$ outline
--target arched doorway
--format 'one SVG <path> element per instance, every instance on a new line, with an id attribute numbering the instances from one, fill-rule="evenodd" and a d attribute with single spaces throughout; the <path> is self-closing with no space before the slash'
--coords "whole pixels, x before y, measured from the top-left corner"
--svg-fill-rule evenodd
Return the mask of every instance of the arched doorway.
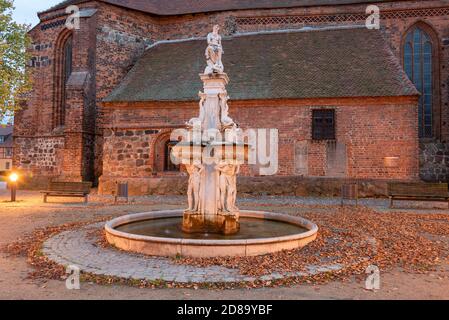
<path id="1" fill-rule="evenodd" d="M 155 156 L 154 163 L 155 161 L 155 171 L 158 173 L 175 173 L 180 172 L 180 166 L 173 163 L 170 156 L 173 144 L 170 140 L 170 134 L 164 134 L 158 138 L 154 146 Z"/>

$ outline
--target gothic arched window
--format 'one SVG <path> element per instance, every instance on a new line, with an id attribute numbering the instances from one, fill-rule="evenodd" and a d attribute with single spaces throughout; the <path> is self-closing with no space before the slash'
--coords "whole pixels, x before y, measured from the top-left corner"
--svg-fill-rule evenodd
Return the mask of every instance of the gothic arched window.
<path id="1" fill-rule="evenodd" d="M 57 74 L 58 78 L 57 85 L 57 97 L 57 103 L 55 115 L 55 127 L 57 127 L 65 125 L 66 98 L 66 86 L 73 69 L 73 39 L 72 35 L 68 35 L 62 42 L 58 51 L 59 53 L 58 62 L 57 69 L 58 67 Z"/>
<path id="2" fill-rule="evenodd" d="M 419 134 L 420 138 L 430 138 L 434 136 L 435 128 L 435 116 L 437 96 L 436 92 L 437 88 L 435 81 L 435 72 L 436 56 L 434 51 L 437 47 L 434 44 L 432 37 L 426 28 L 419 24 L 410 29 L 406 35 L 403 50 L 403 59 L 405 72 L 421 94 L 419 101 L 418 116 Z"/>

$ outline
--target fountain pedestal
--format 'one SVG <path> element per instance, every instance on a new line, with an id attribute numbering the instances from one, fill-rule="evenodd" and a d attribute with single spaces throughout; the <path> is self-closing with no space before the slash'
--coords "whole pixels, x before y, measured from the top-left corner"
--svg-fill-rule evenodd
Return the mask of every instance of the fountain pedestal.
<path id="1" fill-rule="evenodd" d="M 194 213 L 185 211 L 183 217 L 183 221 L 182 230 L 187 233 L 211 233 L 229 235 L 236 234 L 240 229 L 240 224 L 238 220 L 238 216 L 234 215 L 223 214 L 209 215 L 203 215 L 199 213 Z"/>
<path id="2" fill-rule="evenodd" d="M 199 74 L 204 86 L 204 92 L 200 92 L 200 115 L 189 122 L 192 126 L 197 126 L 201 133 L 201 141 L 187 141 L 193 145 L 201 145 L 200 150 L 193 151 L 194 147 L 190 148 L 175 147 L 174 156 L 182 159 L 182 163 L 186 165 L 190 176 L 189 184 L 190 208 L 183 214 L 183 231 L 187 233 L 219 233 L 227 235 L 236 233 L 240 230 L 239 217 L 239 210 L 235 206 L 236 190 L 236 177 L 238 173 L 240 164 L 244 162 L 245 146 L 238 146 L 234 137 L 229 139 L 229 130 L 237 130 L 237 126 L 229 116 L 227 102 L 229 98 L 226 89 L 229 79 L 225 73 L 213 73 L 209 74 Z"/>

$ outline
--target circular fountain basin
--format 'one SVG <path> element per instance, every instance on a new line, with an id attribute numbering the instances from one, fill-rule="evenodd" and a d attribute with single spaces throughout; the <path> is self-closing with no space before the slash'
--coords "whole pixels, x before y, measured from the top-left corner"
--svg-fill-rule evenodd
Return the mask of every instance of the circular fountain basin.
<path id="1" fill-rule="evenodd" d="M 182 224 L 183 210 L 172 210 L 126 215 L 108 222 L 105 227 L 106 236 L 109 243 L 122 250 L 156 256 L 179 256 L 203 258 L 208 257 L 241 256 L 250 256 L 261 255 L 286 250 L 290 250 L 303 247 L 312 241 L 316 239 L 318 228 L 315 224 L 305 219 L 281 214 L 255 211 L 240 211 L 240 233 L 233 235 L 207 234 L 189 234 L 181 232 Z"/>

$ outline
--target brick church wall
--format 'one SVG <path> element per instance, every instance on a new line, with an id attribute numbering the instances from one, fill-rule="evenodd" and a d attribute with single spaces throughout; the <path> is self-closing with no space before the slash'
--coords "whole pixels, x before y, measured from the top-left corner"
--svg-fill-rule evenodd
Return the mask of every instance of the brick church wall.
<path id="1" fill-rule="evenodd" d="M 72 31 L 73 39 L 73 72 L 81 72 L 87 75 L 86 81 L 79 83 L 75 80 L 73 85 L 66 88 L 66 100 L 65 127 L 58 127 L 56 123 L 57 96 L 61 89 L 58 85 L 60 77 L 56 70 L 60 69 L 62 62 L 59 58 L 61 50 L 61 39 L 70 32 L 65 26 L 66 18 L 62 11 L 48 14 L 42 17 L 43 21 L 29 32 L 33 43 L 29 50 L 32 58 L 28 67 L 32 73 L 33 88 L 29 98 L 21 110 L 16 113 L 14 134 L 15 140 L 14 166 L 24 172 L 27 177 L 24 187 L 44 187 L 49 180 L 60 179 L 77 181 L 82 180 L 92 180 L 91 160 L 94 156 L 92 146 L 95 139 L 95 108 L 94 101 L 95 93 L 92 83 L 92 70 L 95 64 L 95 34 L 91 31 L 96 29 L 96 21 L 94 17 L 86 17 L 81 19 L 80 30 Z M 81 9 L 93 7 L 91 3 L 81 4 Z M 41 147 L 44 140 L 46 147 Z"/>
<path id="2" fill-rule="evenodd" d="M 449 56 L 449 32 L 448 23 L 449 7 L 447 1 L 414 1 L 402 2 L 398 1 L 379 4 L 381 12 L 381 28 L 391 48 L 401 63 L 402 59 L 401 47 L 403 38 L 409 28 L 418 23 L 427 24 L 436 34 L 438 42 L 434 48 L 439 59 L 440 68 L 436 78 L 439 83 L 439 92 L 440 100 L 435 108 L 435 139 L 431 141 L 422 140 L 421 145 L 421 178 L 427 181 L 449 181 L 449 162 L 445 152 L 449 147 L 449 70 L 448 66 Z M 346 24 L 364 24 L 366 17 L 365 13 L 366 4 L 349 6 L 281 9 L 274 13 L 267 11 L 261 14 L 255 11 L 233 14 L 231 18 L 227 18 L 225 25 L 230 26 L 230 30 L 241 32 L 283 29 L 311 26 L 328 26 Z"/>
<path id="3" fill-rule="evenodd" d="M 449 60 L 449 32 L 448 23 L 449 7 L 447 1 L 436 0 L 434 1 L 424 1 L 390 2 L 379 4 L 381 16 L 381 29 L 397 58 L 402 62 L 401 49 L 402 40 L 407 30 L 418 22 L 426 23 L 436 32 L 439 42 L 436 48 L 440 62 L 440 91 L 442 112 L 441 117 L 441 133 L 436 134 L 444 141 L 449 141 L 449 69 L 447 64 Z M 224 25 L 228 26 L 228 30 L 240 32 L 250 32 L 266 30 L 272 30 L 307 27 L 312 26 L 361 25 L 365 24 L 366 16 L 365 12 L 367 4 L 352 5 L 281 9 L 273 11 L 267 10 L 262 12 L 258 10 L 243 11 L 232 13 L 230 17 L 225 17 Z"/>
<path id="4" fill-rule="evenodd" d="M 64 146 L 64 138 L 61 132 L 53 133 L 53 77 L 55 49 L 54 45 L 63 27 L 56 26 L 43 32 L 38 25 L 30 33 L 33 43 L 29 50 L 34 61 L 29 67 L 32 73 L 33 87 L 30 97 L 22 107 L 15 115 L 14 142 L 14 167 L 23 170 L 28 177 L 33 176 L 33 179 L 27 179 L 30 183 L 29 187 L 45 185 L 47 177 L 55 177 L 61 174 L 62 156 L 62 150 Z M 36 177 L 40 177 L 37 181 L 33 181 Z"/>
<path id="5" fill-rule="evenodd" d="M 290 101 L 233 101 L 230 105 L 230 114 L 244 129 L 255 128 L 279 128 L 279 176 L 303 175 L 309 177 L 337 177 L 351 179 L 412 180 L 418 179 L 418 145 L 416 101 L 411 98 L 384 98 L 380 99 L 318 99 Z M 156 142 L 175 128 L 182 127 L 185 121 L 195 116 L 197 105 L 188 103 L 146 104 L 136 105 L 111 104 L 105 107 L 111 109 L 110 128 L 105 129 L 104 144 L 104 173 L 100 181 L 100 193 L 112 193 L 114 181 L 126 181 L 135 186 L 145 186 L 143 193 L 149 193 L 155 177 L 167 175 L 157 169 Z M 332 148 L 327 141 L 312 141 L 312 109 L 332 108 L 336 111 L 336 143 L 344 146 L 344 153 L 337 161 L 344 161 L 344 174 L 336 175 L 329 167 L 329 153 Z M 295 152 L 297 143 L 302 143 L 307 146 L 307 172 L 297 173 L 297 159 Z M 242 175 L 255 176 L 255 171 L 244 167 Z M 395 164 L 391 166 L 386 164 L 386 158 L 395 158 Z M 173 178 L 173 173 L 168 173 L 169 177 Z"/>
<path id="6" fill-rule="evenodd" d="M 146 14 L 109 5 L 103 4 L 99 4 L 97 15 L 98 23 L 99 27 L 97 33 L 96 55 L 97 57 L 95 75 L 96 73 L 96 106 L 98 114 L 97 119 L 97 137 L 103 136 L 102 128 L 107 118 L 106 111 L 101 106 L 101 101 L 117 86 L 130 70 L 137 60 L 144 52 L 146 47 L 153 43 L 159 33 L 157 25 L 154 18 Z M 103 138 L 96 139 L 95 152 L 96 157 L 94 173 L 96 177 L 101 176 L 103 171 Z"/>
<path id="7" fill-rule="evenodd" d="M 173 17 L 158 17 L 93 1 L 81 4 L 80 8 L 96 8 L 98 12 L 92 17 L 82 19 L 82 32 L 76 33 L 75 40 L 74 69 L 89 72 L 90 83 L 72 99 L 75 106 L 82 105 L 82 112 L 72 117 L 77 128 L 66 128 L 66 134 L 54 128 L 55 97 L 56 93 L 55 82 L 56 53 L 58 40 L 64 29 L 65 17 L 62 10 L 45 14 L 42 22 L 30 32 L 33 42 L 30 52 L 33 58 L 30 68 L 33 72 L 34 87 L 24 108 L 16 114 L 14 167 L 32 171 L 34 177 L 41 176 L 56 177 L 69 170 L 71 176 L 77 175 L 89 179 L 96 179 L 108 170 L 116 171 L 111 167 L 116 159 L 110 159 L 106 153 L 114 136 L 107 131 L 103 138 L 103 128 L 109 129 L 112 119 L 111 109 L 102 107 L 101 102 L 120 82 L 136 61 L 143 53 L 147 45 L 159 40 L 175 39 L 204 36 L 214 22 L 221 24 L 226 34 L 237 32 L 295 28 L 315 25 L 364 24 L 366 5 L 334 6 L 266 10 L 247 10 Z M 356 152 L 373 151 L 374 145 L 386 143 L 380 138 L 375 143 L 364 141 L 363 137 L 343 135 L 338 139 L 342 143 L 335 146 L 324 143 L 311 142 L 303 137 L 308 133 L 307 123 L 297 120 L 302 117 L 294 107 L 284 107 L 297 117 L 296 123 L 285 116 L 285 127 L 295 133 L 295 138 L 290 138 L 281 130 L 281 142 L 289 147 L 282 147 L 280 175 L 305 173 L 312 176 L 343 175 L 365 177 L 371 165 L 381 165 L 381 160 L 372 161 L 352 157 Z M 427 1 L 390 2 L 379 5 L 383 16 L 381 21 L 383 34 L 398 57 L 401 61 L 401 39 L 407 29 L 418 21 L 422 21 L 430 25 L 438 35 L 440 61 L 441 129 L 440 140 L 428 142 L 435 145 L 449 141 L 449 67 L 449 30 L 447 22 L 449 6 L 446 1 Z M 141 128 L 121 128 L 116 130 L 168 130 L 181 124 L 193 113 L 194 108 L 179 113 L 165 110 L 157 121 L 144 122 L 139 119 L 140 109 L 128 113 Z M 349 169 L 345 172 L 338 168 L 330 168 L 328 159 L 342 153 L 347 152 L 348 168 L 358 165 L 359 169 Z M 383 168 L 373 173 L 377 177 L 383 177 L 391 173 L 396 177 L 410 178 L 413 174 L 406 170 Z M 57 145 L 46 160 L 33 147 L 42 143 L 41 138 Z M 383 149 L 390 154 L 403 147 L 411 154 L 410 148 L 418 148 L 415 143 L 407 145 L 400 137 L 395 137 L 397 141 L 396 147 Z M 240 110 L 234 117 L 242 122 L 252 120 L 246 112 Z M 445 166 L 445 160 L 438 162 L 440 158 L 425 157 L 435 163 L 435 170 Z M 375 116 L 375 107 L 364 106 L 360 103 L 361 108 Z M 402 160 L 401 166 L 413 167 L 412 160 Z M 147 174 L 154 174 L 147 163 L 141 169 Z M 275 112 L 271 108 L 254 106 L 251 111 L 268 110 Z M 307 167 L 293 159 L 307 160 Z M 355 113 L 355 105 L 344 110 Z M 263 124 L 258 119 L 254 126 Z M 73 155 L 78 160 L 69 162 Z M 339 118 L 343 109 L 337 109 Z M 152 133 L 147 139 L 156 139 Z M 304 150 L 308 151 L 308 157 L 304 157 Z M 139 152 L 132 156 L 140 157 Z M 439 148 L 444 152 L 446 146 Z M 397 109 L 407 108 L 403 105 Z M 401 122 L 400 126 L 407 126 Z"/>

